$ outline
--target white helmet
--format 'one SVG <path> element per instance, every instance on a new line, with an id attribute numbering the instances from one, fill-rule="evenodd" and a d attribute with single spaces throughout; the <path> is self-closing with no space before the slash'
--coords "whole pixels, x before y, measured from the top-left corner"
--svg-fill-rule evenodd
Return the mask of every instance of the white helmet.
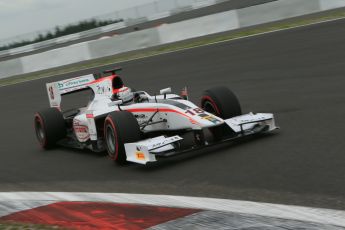
<path id="1" fill-rule="evenodd" d="M 130 88 L 126 87 L 122 87 L 122 88 L 115 90 L 114 89 L 113 99 L 116 100 L 121 100 L 124 102 L 122 103 L 127 103 L 133 100 L 134 96 L 134 95 Z"/>

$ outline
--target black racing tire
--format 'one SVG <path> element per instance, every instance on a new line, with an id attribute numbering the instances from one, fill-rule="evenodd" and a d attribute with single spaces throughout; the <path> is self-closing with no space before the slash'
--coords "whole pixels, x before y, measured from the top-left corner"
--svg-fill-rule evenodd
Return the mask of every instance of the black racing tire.
<path id="1" fill-rule="evenodd" d="M 241 106 L 237 97 L 231 90 L 226 87 L 222 86 L 218 87 L 216 87 L 206 90 L 203 94 L 201 101 L 201 106 L 204 110 L 213 114 L 223 119 L 226 119 L 238 116 L 242 114 Z"/>
<path id="2" fill-rule="evenodd" d="M 232 91 L 226 87 L 220 86 L 221 87 L 216 87 L 206 90 L 203 94 L 201 101 L 201 105 L 202 109 L 219 117 L 223 119 L 227 119 L 241 115 L 242 113 L 241 107 L 238 99 Z M 215 140 L 218 141 L 224 138 L 224 137 L 233 135 L 235 133 L 225 124 L 217 127 L 211 128 L 209 129 L 213 135 Z"/>
<path id="3" fill-rule="evenodd" d="M 113 112 L 108 115 L 105 120 L 104 125 L 104 138 L 107 152 L 111 160 L 121 165 L 127 164 L 126 155 L 124 143 L 132 143 L 141 140 L 141 134 L 140 127 L 136 119 L 133 114 L 127 111 L 119 111 L 117 112 Z"/>
<path id="4" fill-rule="evenodd" d="M 49 108 L 35 113 L 34 118 L 34 124 L 36 136 L 37 139 L 42 148 L 46 149 L 50 149 L 56 146 L 57 142 L 66 137 L 66 127 L 64 118 L 61 112 L 56 108 Z"/>

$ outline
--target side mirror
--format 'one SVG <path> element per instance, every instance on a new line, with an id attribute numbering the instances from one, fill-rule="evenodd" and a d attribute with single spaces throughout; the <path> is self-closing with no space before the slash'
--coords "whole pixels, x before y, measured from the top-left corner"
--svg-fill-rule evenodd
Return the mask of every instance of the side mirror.
<path id="1" fill-rule="evenodd" d="M 108 104 L 109 107 L 115 106 L 118 106 L 124 103 L 123 102 L 122 100 L 117 100 L 109 103 Z"/>
<path id="2" fill-rule="evenodd" d="M 163 95 L 171 93 L 172 91 L 170 87 L 168 88 L 162 89 L 160 90 L 160 94 L 162 95 L 165 94 Z"/>
<path id="3" fill-rule="evenodd" d="M 148 96 L 147 95 L 144 95 L 140 96 L 140 97 L 142 101 L 147 101 L 148 100 Z"/>

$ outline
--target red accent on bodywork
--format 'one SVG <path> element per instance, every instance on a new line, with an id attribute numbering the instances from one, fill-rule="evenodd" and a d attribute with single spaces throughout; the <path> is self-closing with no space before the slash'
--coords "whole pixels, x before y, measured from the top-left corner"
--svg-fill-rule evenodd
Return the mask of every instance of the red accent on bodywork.
<path id="1" fill-rule="evenodd" d="M 86 114 L 86 117 L 89 118 L 94 118 L 94 115 L 92 114 Z"/>
<path id="2" fill-rule="evenodd" d="M 102 229 L 135 230 L 144 229 L 189 215 L 200 212 L 202 210 L 192 209 L 175 208 L 148 206 L 142 205 L 93 202 L 60 202 L 40 207 L 11 214 L 0 218 L 0 221 L 12 221 L 22 223 L 40 224 L 47 225 L 57 226 L 74 229 Z"/>
<path id="3" fill-rule="evenodd" d="M 93 84 L 102 82 L 106 80 L 110 80 L 108 79 L 112 80 L 116 77 L 119 77 L 116 75 L 111 75 L 111 76 L 100 78 L 89 83 L 88 84 L 88 85 L 92 85 Z"/>
<path id="4" fill-rule="evenodd" d="M 186 117 L 192 122 L 190 123 L 196 124 L 200 124 L 191 117 L 186 114 L 176 110 L 172 109 L 158 108 L 160 109 L 154 108 L 144 108 L 142 109 L 128 109 L 127 111 L 134 113 L 137 112 L 156 112 L 158 110 L 160 112 L 165 112 L 176 113 Z"/>
<path id="5" fill-rule="evenodd" d="M 129 88 L 124 86 L 122 88 L 118 89 L 113 89 L 113 94 L 121 92 L 125 92 L 125 91 L 129 90 Z"/>

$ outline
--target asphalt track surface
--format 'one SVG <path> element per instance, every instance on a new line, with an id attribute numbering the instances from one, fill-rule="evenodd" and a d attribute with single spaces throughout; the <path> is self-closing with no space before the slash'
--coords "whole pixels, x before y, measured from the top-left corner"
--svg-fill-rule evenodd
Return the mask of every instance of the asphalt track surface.
<path id="1" fill-rule="evenodd" d="M 73 76 L 68 75 L 24 83 L 0 88 L 1 127 L 0 138 L 0 191 L 41 191 L 118 192 L 183 195 L 227 198 L 289 204 L 345 209 L 345 144 L 344 139 L 345 95 L 344 91 L 345 79 L 344 63 L 345 59 L 345 19 L 331 22 L 273 33 L 162 55 L 134 61 L 122 63 L 124 79 L 127 85 L 153 93 L 164 87 L 170 86 L 177 91 L 188 85 L 192 101 L 198 102 L 203 90 L 212 86 L 225 85 L 233 89 L 241 101 L 244 112 L 273 112 L 281 129 L 276 133 L 245 141 L 223 145 L 166 160 L 149 166 L 131 165 L 122 168 L 115 165 L 105 156 L 88 152 L 60 148 L 49 151 L 42 151 L 36 142 L 33 129 L 33 112 L 49 106 L 44 83 Z"/>
<path id="2" fill-rule="evenodd" d="M 82 38 L 72 41 L 61 44 L 58 44 L 23 54 L 17 54 L 2 58 L 0 60 L 3 61 L 24 56 L 35 54 L 43 52 L 54 49 L 60 48 L 79 43 L 84 42 L 95 40 L 105 36 L 113 36 L 116 34 L 123 34 L 154 27 L 158 26 L 162 24 L 169 23 L 169 24 L 204 16 L 208 15 L 236 9 L 239 9 L 266 3 L 271 2 L 277 0 L 228 0 L 228 1 L 210 6 L 205 7 L 185 12 L 175 14 L 171 16 L 155 20 L 137 24 L 120 29 L 87 37 Z"/>

